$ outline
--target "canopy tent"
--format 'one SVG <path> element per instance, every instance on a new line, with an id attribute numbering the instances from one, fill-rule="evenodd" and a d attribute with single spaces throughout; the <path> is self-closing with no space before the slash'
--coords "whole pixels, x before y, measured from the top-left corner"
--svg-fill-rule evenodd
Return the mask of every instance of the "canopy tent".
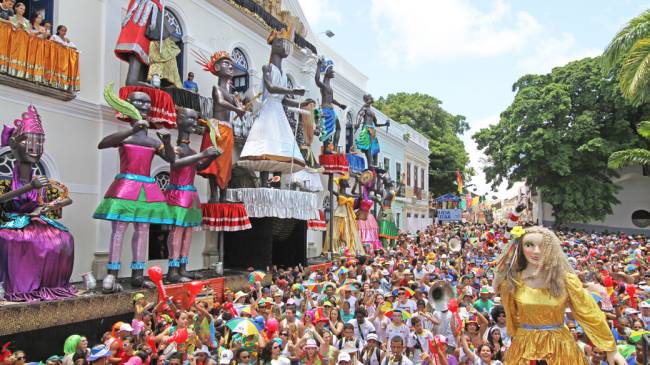
<path id="1" fill-rule="evenodd" d="M 443 195 L 436 198 L 436 202 L 440 203 L 445 202 L 457 202 L 461 201 L 461 198 L 452 193 L 448 193 L 448 194 Z"/>

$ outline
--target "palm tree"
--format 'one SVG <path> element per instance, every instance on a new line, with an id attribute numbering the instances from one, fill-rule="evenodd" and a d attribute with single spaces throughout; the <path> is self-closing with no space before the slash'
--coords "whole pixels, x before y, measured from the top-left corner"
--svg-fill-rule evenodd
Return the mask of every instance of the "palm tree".
<path id="1" fill-rule="evenodd" d="M 637 106 L 645 104 L 650 101 L 650 10 L 646 10 L 645 12 L 629 21 L 627 25 L 622 29 L 618 33 L 610 42 L 603 55 L 603 62 L 606 70 L 611 70 L 615 67 L 620 64 L 619 79 L 620 87 L 624 97 L 634 105 Z"/>
<path id="2" fill-rule="evenodd" d="M 622 167 L 636 165 L 650 165 L 650 150 L 639 148 L 629 149 L 615 152 L 609 156 L 608 166 L 613 169 L 617 169 Z M 650 122 L 646 121 L 639 123 L 637 130 L 640 135 L 650 141 Z"/>

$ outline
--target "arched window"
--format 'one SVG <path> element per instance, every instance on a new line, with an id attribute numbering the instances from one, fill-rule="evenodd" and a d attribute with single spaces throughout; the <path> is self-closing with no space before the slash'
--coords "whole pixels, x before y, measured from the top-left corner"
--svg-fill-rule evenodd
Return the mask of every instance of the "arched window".
<path id="1" fill-rule="evenodd" d="M 183 80 L 185 76 L 184 71 L 183 65 L 184 67 L 184 50 L 183 35 L 184 35 L 181 23 L 177 15 L 170 8 L 165 8 L 165 13 L 164 13 L 166 22 L 170 25 L 171 31 L 171 36 L 176 44 L 181 50 L 177 57 L 177 63 L 179 74 Z"/>
<path id="2" fill-rule="evenodd" d="M 248 75 L 249 64 L 248 60 L 244 52 L 240 48 L 236 47 L 231 51 L 231 57 L 234 61 L 234 65 L 235 70 L 233 78 L 233 83 L 235 90 L 242 93 L 246 92 L 249 86 L 249 73 Z"/>

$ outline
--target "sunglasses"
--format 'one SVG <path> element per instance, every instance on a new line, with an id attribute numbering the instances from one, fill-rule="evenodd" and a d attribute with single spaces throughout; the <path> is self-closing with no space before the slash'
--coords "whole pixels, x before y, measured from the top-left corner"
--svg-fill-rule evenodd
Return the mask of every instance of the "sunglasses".
<path id="1" fill-rule="evenodd" d="M 280 347 L 278 346 L 274 346 L 271 348 L 275 350 L 276 349 L 280 349 Z"/>
<path id="2" fill-rule="evenodd" d="M 284 336 L 288 336 L 288 333 L 282 333 L 279 335 Z"/>
<path id="3" fill-rule="evenodd" d="M 25 360 L 25 356 L 19 356 L 21 357 L 17 357 L 16 360 L 17 361 L 21 360 Z"/>

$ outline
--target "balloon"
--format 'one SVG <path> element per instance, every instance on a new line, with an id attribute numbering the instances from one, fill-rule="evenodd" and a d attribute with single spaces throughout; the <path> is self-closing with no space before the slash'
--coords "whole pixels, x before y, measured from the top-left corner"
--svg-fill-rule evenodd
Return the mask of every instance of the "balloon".
<path id="1" fill-rule="evenodd" d="M 156 286 L 158 291 L 158 302 L 167 302 L 167 294 L 162 282 L 163 275 L 162 270 L 159 266 L 153 266 L 148 269 L 148 274 L 150 278 Z"/>
<path id="2" fill-rule="evenodd" d="M 266 328 L 269 334 L 269 336 L 271 336 L 277 331 L 278 327 L 278 322 L 275 318 L 271 318 L 267 320 L 266 324 Z"/>
<path id="3" fill-rule="evenodd" d="M 448 301 L 448 310 L 453 313 L 458 312 L 458 304 L 456 299 L 454 298 L 453 298 Z"/>
<path id="4" fill-rule="evenodd" d="M 188 307 L 191 307 L 194 302 L 196 297 L 203 289 L 203 283 L 199 281 L 193 281 L 185 285 L 186 290 L 189 292 L 189 296 Z"/>
<path id="5" fill-rule="evenodd" d="M 148 274 L 151 280 L 155 282 L 156 281 L 161 281 L 163 277 L 163 273 L 161 268 L 158 266 L 153 266 L 148 269 Z"/>
<path id="6" fill-rule="evenodd" d="M 237 313 L 234 307 L 232 302 L 226 302 L 223 306 L 224 309 L 230 313 L 233 317 L 237 317 Z"/>

